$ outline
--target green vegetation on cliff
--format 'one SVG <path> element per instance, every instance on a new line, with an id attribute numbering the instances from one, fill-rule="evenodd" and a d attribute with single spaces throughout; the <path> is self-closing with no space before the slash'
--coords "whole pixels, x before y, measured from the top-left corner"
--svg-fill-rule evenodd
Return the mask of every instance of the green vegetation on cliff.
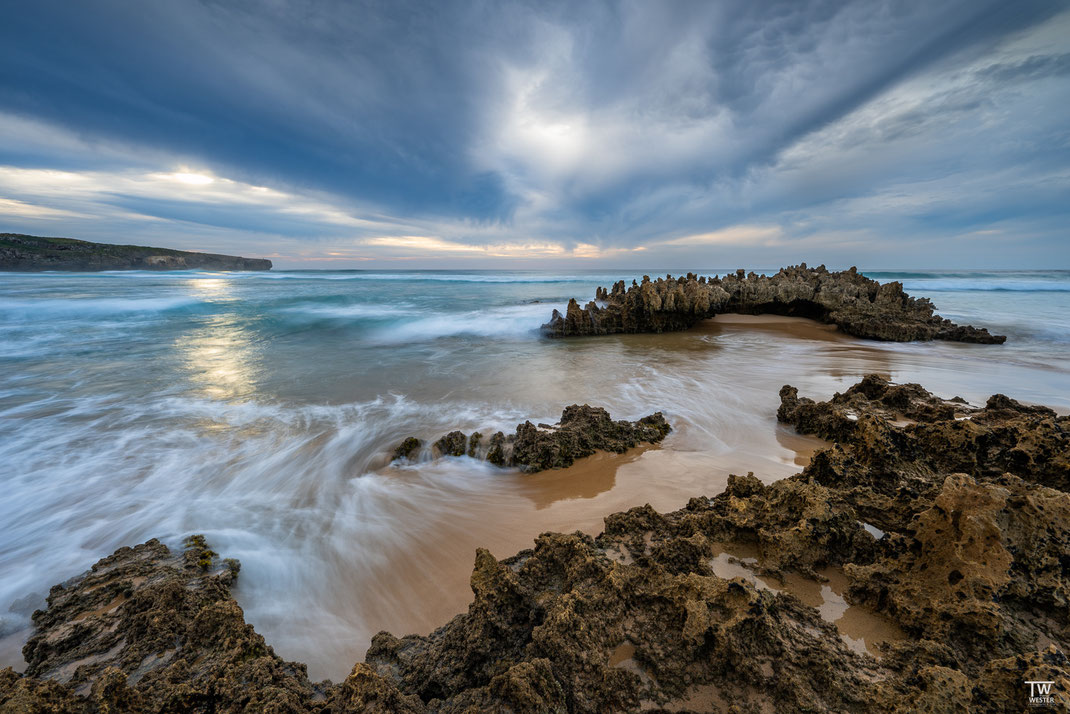
<path id="1" fill-rule="evenodd" d="M 229 270 L 271 270 L 271 260 L 175 250 L 143 246 L 96 243 L 67 238 L 43 237 L 0 232 L 0 271 L 84 271 L 136 269 L 141 270 L 171 270 L 194 269 Z"/>

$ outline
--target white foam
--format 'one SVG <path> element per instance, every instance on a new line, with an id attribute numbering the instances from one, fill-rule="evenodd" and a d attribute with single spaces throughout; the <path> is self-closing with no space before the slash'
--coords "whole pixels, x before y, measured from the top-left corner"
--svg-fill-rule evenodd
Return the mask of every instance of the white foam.
<path id="1" fill-rule="evenodd" d="M 1070 292 L 1070 281 L 1022 280 L 1013 280 L 1009 279 L 997 280 L 951 279 L 935 279 L 931 280 L 902 280 L 906 292 L 915 297 L 922 297 L 931 292 Z"/>
<path id="2" fill-rule="evenodd" d="M 866 522 L 860 522 L 860 523 L 864 529 L 868 533 L 875 539 L 879 540 L 885 536 L 885 532 L 879 529 L 875 526 Z"/>
<path id="3" fill-rule="evenodd" d="M 401 305 L 389 305 L 370 303 L 362 303 L 346 305 L 318 305 L 314 303 L 306 303 L 283 309 L 282 312 L 303 314 L 321 318 L 346 320 L 351 319 L 385 319 L 401 317 L 409 317 L 421 315 L 421 311 L 411 306 Z"/>
<path id="4" fill-rule="evenodd" d="M 540 327 L 548 321 L 554 308 L 564 309 L 563 305 L 540 304 L 536 304 L 491 308 L 486 310 L 457 313 L 434 313 L 417 319 L 396 323 L 373 332 L 368 338 L 373 342 L 384 344 L 393 344 L 424 341 L 456 336 L 519 337 L 538 337 Z"/>
<path id="5" fill-rule="evenodd" d="M 136 298 L 0 298 L 0 315 L 8 319 L 17 318 L 37 320 L 44 316 L 51 317 L 66 317 L 103 316 L 115 314 L 146 312 L 160 312 L 193 306 L 203 302 L 191 297 L 174 297 Z"/>
<path id="6" fill-rule="evenodd" d="M 0 460 L 6 472 L 0 514 L 5 533 L 0 548 L 0 612 L 15 600 L 78 573 L 117 548 L 158 536 L 173 545 L 191 532 L 205 532 L 216 549 L 245 562 L 241 587 L 250 595 L 247 613 L 254 624 L 291 611 L 293 602 L 307 601 L 311 613 L 330 559 L 350 563 L 355 577 L 368 576 L 361 561 L 392 557 L 420 536 L 420 523 L 464 508 L 463 504 L 492 488 L 492 469 L 471 460 L 426 466 L 401 479 L 373 472 L 382 455 L 405 436 L 433 437 L 453 428 L 505 428 L 522 420 L 520 413 L 477 402 L 418 403 L 395 395 L 361 403 L 299 406 L 255 401 L 236 403 L 158 394 L 141 400 L 122 401 L 107 396 L 71 398 L 57 396 L 0 410 Z M 316 628 L 330 626 L 329 615 L 310 616 Z M 356 618 L 344 632 L 366 626 Z"/>

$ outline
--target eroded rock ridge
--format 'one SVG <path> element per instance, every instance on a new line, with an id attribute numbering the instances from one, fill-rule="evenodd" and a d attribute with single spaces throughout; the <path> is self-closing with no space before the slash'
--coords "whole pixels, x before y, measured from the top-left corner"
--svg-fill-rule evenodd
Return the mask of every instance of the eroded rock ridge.
<path id="1" fill-rule="evenodd" d="M 661 442 L 672 429 L 660 411 L 635 421 L 613 420 L 605 408 L 574 404 L 564 409 L 558 423 L 553 425 L 528 421 L 517 426 L 514 434 L 507 435 L 499 430 L 487 439 L 478 430 L 470 435 L 458 430 L 450 432 L 430 445 L 430 456 L 469 456 L 482 459 L 501 467 L 515 467 L 528 472 L 567 467 L 579 459 L 601 451 L 622 453 L 641 444 L 649 444 Z M 415 437 L 408 437 L 397 446 L 392 459 L 415 459 L 424 451 L 425 443 Z"/>
<path id="2" fill-rule="evenodd" d="M 934 306 L 928 299 L 908 297 L 899 281 L 883 284 L 859 274 L 855 268 L 834 273 L 821 266 L 811 269 L 804 264 L 784 268 L 774 275 L 745 274 L 743 270 L 721 277 L 701 277 L 691 273 L 675 278 L 670 275 L 651 281 L 648 276 L 628 287 L 623 280 L 616 283 L 608 290 L 599 286 L 595 299 L 583 307 L 573 298 L 562 316 L 556 309 L 543 331 L 554 337 L 601 335 L 624 333 L 656 333 L 685 330 L 700 321 L 723 313 L 766 314 L 804 317 L 834 325 L 851 336 L 888 341 L 916 341 L 939 340 L 999 344 L 1007 337 L 989 334 L 988 329 L 957 325 L 934 313 Z"/>

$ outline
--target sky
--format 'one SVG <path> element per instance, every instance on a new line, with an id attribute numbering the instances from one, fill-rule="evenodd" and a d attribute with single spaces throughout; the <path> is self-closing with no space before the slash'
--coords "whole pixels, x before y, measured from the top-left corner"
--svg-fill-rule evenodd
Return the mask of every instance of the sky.
<path id="1" fill-rule="evenodd" d="M 1070 268 L 1070 3 L 1055 0 L 782 1 L 458 2 L 263 0 L 37 1 L 8 4 L 0 28 L 0 231 L 269 257 L 282 268 L 654 268 L 771 267 L 798 262 L 874 268 Z"/>

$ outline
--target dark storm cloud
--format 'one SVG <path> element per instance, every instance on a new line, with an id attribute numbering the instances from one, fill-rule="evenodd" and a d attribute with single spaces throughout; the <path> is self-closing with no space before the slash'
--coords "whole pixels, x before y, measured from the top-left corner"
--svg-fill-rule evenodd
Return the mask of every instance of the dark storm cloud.
<path id="1" fill-rule="evenodd" d="M 347 3 L 326 4 L 154 3 L 42 3 L 23 4 L 7 24 L 0 56 L 0 99 L 7 110 L 54 122 L 82 133 L 167 149 L 241 176 L 272 176 L 355 194 L 405 209 L 441 210 L 456 205 L 498 214 L 509 205 L 494 179 L 468 170 L 463 156 L 481 99 L 474 55 L 458 18 L 427 3 L 424 10 L 390 3 L 360 7 Z"/>
<path id="2" fill-rule="evenodd" d="M 42 2 L 10 8 L 0 29 L 1 164 L 12 169 L 0 188 L 0 216 L 19 227 L 60 220 L 58 211 L 84 217 L 63 219 L 73 230 L 137 215 L 234 231 L 291 238 L 365 237 L 383 233 L 430 235 L 461 243 L 545 240 L 623 249 L 742 223 L 778 224 L 804 238 L 820 230 L 869 230 L 888 240 L 905 215 L 934 235 L 1014 218 L 1019 210 L 1057 215 L 1067 167 L 1066 128 L 1037 110 L 1066 111 L 1067 42 L 1039 40 L 1025 49 L 1007 50 L 1017 39 L 1066 20 L 1062 4 L 1046 1 L 854 2 L 823 0 L 768 2 L 303 2 Z M 184 194 L 164 181 L 124 193 L 110 185 L 138 172 L 172 171 L 186 165 L 251 186 L 265 186 L 376 224 L 352 226 L 344 216 L 324 219 L 306 205 L 286 215 L 229 184 L 222 195 Z M 101 196 L 85 188 L 74 203 L 23 169 L 56 169 L 93 176 Z M 1016 181 L 1044 183 L 1043 199 L 989 205 L 996 188 L 983 178 L 997 172 Z M 915 198 L 898 214 L 889 214 L 887 194 L 939 183 L 943 203 Z M 857 225 L 835 225 L 829 218 L 833 206 L 851 205 Z M 958 171 L 975 194 L 954 196 L 947 178 Z"/>

